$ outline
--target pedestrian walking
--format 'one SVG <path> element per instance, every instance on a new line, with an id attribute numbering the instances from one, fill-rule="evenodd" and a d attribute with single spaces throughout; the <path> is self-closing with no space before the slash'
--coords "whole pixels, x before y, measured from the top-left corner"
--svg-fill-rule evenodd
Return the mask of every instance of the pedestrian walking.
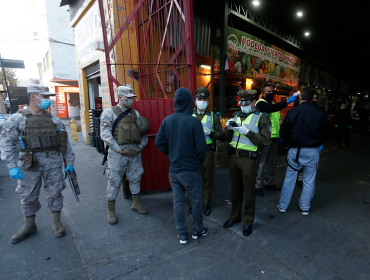
<path id="1" fill-rule="evenodd" d="M 255 186 L 256 190 L 256 194 L 260 196 L 264 196 L 264 192 L 261 186 L 274 190 L 279 191 L 282 189 L 274 184 L 276 166 L 277 168 L 278 149 L 278 145 L 280 125 L 280 111 L 288 106 L 288 104 L 296 101 L 298 93 L 296 93 L 287 100 L 279 103 L 273 103 L 275 93 L 274 92 L 274 87 L 269 84 L 265 84 L 262 88 L 262 98 L 257 101 L 256 106 L 260 112 L 267 113 L 272 123 L 271 140 L 270 144 L 265 148 L 265 155 L 264 160 L 260 163 L 256 180 Z M 265 176 L 263 181 L 263 172 Z"/>
<path id="2" fill-rule="evenodd" d="M 21 197 L 22 210 L 25 217 L 25 224 L 16 234 L 11 237 L 11 243 L 16 243 L 21 241 L 30 234 L 36 232 L 37 228 L 35 221 L 36 213 L 40 210 L 41 206 L 39 199 L 40 190 L 43 185 L 48 196 L 47 199 L 48 208 L 50 209 L 52 218 L 52 228 L 56 237 L 62 237 L 65 233 L 65 229 L 60 219 L 63 202 L 62 190 L 66 188 L 62 170 L 63 163 L 62 158 L 64 159 L 66 167 L 64 171 L 74 172 L 73 167 L 75 156 L 68 140 L 67 133 L 64 126 L 59 118 L 51 114 L 48 110 L 51 104 L 50 96 L 55 96 L 55 94 L 50 93 L 48 87 L 32 84 L 27 86 L 27 93 L 29 101 L 29 105 L 27 109 L 23 109 L 12 115 L 9 118 L 3 125 L 1 132 L 0 140 L 2 160 L 6 161 L 9 171 L 10 177 L 18 180 L 18 185 L 16 191 Z M 16 159 L 16 153 L 17 141 L 20 148 L 19 160 L 17 166 Z"/>
<path id="3" fill-rule="evenodd" d="M 287 157 L 287 168 L 285 178 L 280 196 L 279 202 L 277 206 L 280 212 L 286 212 L 290 202 L 296 183 L 298 171 L 302 169 L 303 183 L 303 187 L 299 203 L 303 215 L 308 215 L 314 193 L 316 176 L 319 160 L 319 152 L 322 150 L 325 131 L 328 123 L 327 117 L 324 111 L 313 104 L 312 103 L 315 92 L 312 88 L 304 88 L 300 95 L 300 106 L 293 109 L 288 112 L 282 124 L 280 132 L 283 139 L 290 147 Z"/>
<path id="4" fill-rule="evenodd" d="M 224 228 L 229 228 L 241 222 L 241 216 L 243 200 L 243 194 L 245 203 L 244 216 L 244 222 L 243 235 L 248 236 L 253 232 L 252 226 L 255 218 L 255 184 L 258 164 L 264 159 L 261 156 L 264 148 L 269 146 L 271 139 L 271 122 L 267 114 L 261 113 L 256 106 L 257 90 L 241 90 L 236 94 L 239 96 L 241 111 L 235 117 L 228 120 L 227 125 L 227 129 L 225 138 L 232 141 L 229 143 L 230 157 L 229 165 L 231 180 L 231 198 L 232 208 L 229 220 L 224 223 Z"/>
<path id="5" fill-rule="evenodd" d="M 193 116 L 198 118 L 202 124 L 206 142 L 207 144 L 207 149 L 206 158 L 202 165 L 203 194 L 203 214 L 207 216 L 211 214 L 211 208 L 210 208 L 212 192 L 213 180 L 214 158 L 214 153 L 216 149 L 216 140 L 221 140 L 223 137 L 222 127 L 218 116 L 208 108 L 209 102 L 209 91 L 204 87 L 200 87 L 195 91 L 196 103 L 196 107 L 193 112 Z M 191 214 L 191 207 L 189 211 Z"/>
<path id="6" fill-rule="evenodd" d="M 151 129 L 146 119 L 141 117 L 139 113 L 131 107 L 136 96 L 131 88 L 124 86 L 120 86 L 116 89 L 119 102 L 116 106 L 104 110 L 101 116 L 101 138 L 109 147 L 107 159 L 108 163 L 107 172 L 108 181 L 107 190 L 107 219 L 109 224 L 115 224 L 117 221 L 115 210 L 115 205 L 122 181 L 122 177 L 126 174 L 133 200 L 131 210 L 143 214 L 147 214 L 147 209 L 142 206 L 140 199 L 140 183 L 141 177 L 144 172 L 142 164 L 141 153 L 143 148 L 148 142 L 147 132 Z"/>
<path id="7" fill-rule="evenodd" d="M 163 153 L 169 156 L 170 163 L 169 178 L 173 192 L 173 206 L 175 223 L 179 234 L 180 244 L 186 244 L 188 239 L 188 235 L 184 210 L 185 191 L 188 195 L 191 203 L 193 220 L 193 228 L 192 239 L 197 239 L 208 234 L 208 230 L 203 224 L 202 197 L 202 177 L 201 170 L 203 162 L 206 158 L 207 146 L 202 124 L 200 120 L 192 116 L 194 100 L 188 89 L 181 88 L 175 91 L 174 103 L 175 113 L 165 118 L 160 127 L 155 143 L 156 147 Z"/>
<path id="8" fill-rule="evenodd" d="M 342 103 L 341 106 L 341 110 L 338 111 L 337 118 L 337 123 L 335 126 L 337 129 L 337 148 L 340 149 L 341 147 L 341 143 L 344 136 L 345 145 L 345 148 L 348 149 L 350 148 L 350 131 L 352 128 L 351 124 L 352 120 L 352 118 L 351 113 L 346 104 L 347 103 Z"/>

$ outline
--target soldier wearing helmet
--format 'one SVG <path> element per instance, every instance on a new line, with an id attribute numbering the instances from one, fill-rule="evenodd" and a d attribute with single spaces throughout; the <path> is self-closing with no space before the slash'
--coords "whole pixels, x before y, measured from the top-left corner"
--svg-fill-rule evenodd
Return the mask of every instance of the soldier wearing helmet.
<path id="1" fill-rule="evenodd" d="M 138 112 L 131 107 L 136 96 L 131 88 L 124 86 L 118 86 L 117 92 L 119 103 L 115 106 L 104 110 L 101 116 L 101 137 L 104 142 L 109 145 L 107 175 L 108 179 L 107 194 L 107 219 L 110 224 L 115 224 L 117 221 L 115 210 L 115 202 L 118 195 L 122 180 L 123 175 L 126 175 L 133 198 L 133 203 L 131 209 L 141 214 L 146 214 L 148 211 L 141 205 L 140 198 L 140 184 L 141 176 L 144 172 L 142 164 L 141 155 L 142 149 L 148 142 L 147 134 L 150 129 L 149 121 L 145 118 L 140 116 Z"/>
<path id="2" fill-rule="evenodd" d="M 229 146 L 230 160 L 229 164 L 231 180 L 231 198 L 232 208 L 229 220 L 222 225 L 226 228 L 232 227 L 235 224 L 241 222 L 241 216 L 243 200 L 243 193 L 245 202 L 243 235 L 248 236 L 252 233 L 252 227 L 255 217 L 255 182 L 258 164 L 262 159 L 262 150 L 271 143 L 271 122 L 268 116 L 260 112 L 256 106 L 257 90 L 240 90 L 237 94 L 240 99 L 241 112 L 238 113 L 227 122 L 226 139 L 231 140 Z"/>
<path id="3" fill-rule="evenodd" d="M 50 96 L 56 96 L 47 87 L 36 84 L 31 84 L 27 86 L 27 94 L 29 101 L 29 106 L 10 116 L 8 120 L 4 123 L 0 135 L 0 144 L 2 152 L 2 160 L 7 162 L 10 177 L 18 180 L 18 186 L 16 192 L 21 196 L 22 210 L 25 217 L 25 222 L 23 227 L 15 234 L 11 238 L 11 243 L 16 243 L 21 241 L 29 235 L 37 231 L 37 227 L 35 221 L 36 215 L 42 206 L 39 201 L 40 189 L 43 186 L 47 194 L 47 205 L 51 212 L 53 232 L 56 237 L 62 237 L 65 233 L 65 229 L 60 219 L 63 206 L 63 197 L 62 192 L 66 187 L 63 177 L 63 173 L 61 168 L 64 160 L 66 167 L 65 172 L 74 172 L 74 164 L 75 156 L 71 146 L 68 140 L 67 133 L 63 124 L 59 118 L 51 114 L 49 110 L 51 103 Z M 19 160 L 16 164 L 16 153 L 17 141 L 20 147 Z"/>
<path id="4" fill-rule="evenodd" d="M 214 153 L 216 149 L 216 145 L 215 141 L 223 138 L 222 128 L 219 117 L 208 108 L 209 102 L 209 96 L 210 94 L 206 87 L 199 87 L 195 92 L 196 101 L 195 102 L 196 107 L 195 107 L 193 112 L 193 116 L 198 118 L 202 124 L 205 137 L 205 140 L 207 144 L 207 151 L 206 158 L 202 166 L 203 194 L 203 214 L 207 216 L 211 214 L 211 207 L 210 209 L 212 191 L 213 179 Z M 191 214 L 191 207 L 189 210 Z"/>

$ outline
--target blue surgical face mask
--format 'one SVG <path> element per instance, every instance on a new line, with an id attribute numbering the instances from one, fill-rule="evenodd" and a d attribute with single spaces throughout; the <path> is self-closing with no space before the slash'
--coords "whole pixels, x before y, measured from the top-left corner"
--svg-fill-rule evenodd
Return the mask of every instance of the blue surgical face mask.
<path id="1" fill-rule="evenodd" d="M 208 104 L 208 102 L 206 101 L 196 101 L 197 108 L 200 110 L 205 110 L 207 108 Z"/>
<path id="2" fill-rule="evenodd" d="M 41 99 L 40 97 L 36 96 L 37 98 L 41 100 L 41 103 L 38 103 L 36 102 L 39 107 L 44 110 L 49 108 L 51 105 L 51 100 L 49 99 Z"/>
<path id="3" fill-rule="evenodd" d="M 253 112 L 254 110 L 251 105 L 247 106 L 241 106 L 241 110 L 242 112 L 247 114 Z"/>

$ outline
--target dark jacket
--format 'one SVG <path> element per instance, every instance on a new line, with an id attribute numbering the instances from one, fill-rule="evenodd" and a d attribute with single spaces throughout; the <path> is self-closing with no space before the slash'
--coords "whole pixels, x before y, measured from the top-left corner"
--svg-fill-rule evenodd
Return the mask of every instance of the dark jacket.
<path id="1" fill-rule="evenodd" d="M 297 107 L 289 111 L 286 116 L 281 126 L 280 131 L 280 135 L 282 139 L 286 142 L 292 147 L 318 147 L 322 145 L 324 140 L 326 128 L 328 123 L 327 117 L 324 111 L 316 106 L 308 102 L 304 102 Z"/>
<path id="2" fill-rule="evenodd" d="M 344 127 L 347 127 L 351 125 L 352 118 L 350 110 L 346 108 L 347 109 L 340 110 L 338 111 L 337 116 L 337 124 Z"/>
<path id="3" fill-rule="evenodd" d="M 267 101 L 265 102 L 261 101 L 256 104 L 256 106 L 260 112 L 269 113 L 267 114 L 280 111 L 287 107 L 288 103 L 285 101 L 281 101 L 283 102 L 272 104 Z"/>
<path id="4" fill-rule="evenodd" d="M 174 103 L 175 113 L 165 118 L 160 127 L 155 143 L 156 147 L 163 153 L 169 156 L 170 162 L 170 172 L 175 173 L 184 170 L 200 170 L 203 162 L 205 159 L 207 150 L 207 146 L 203 130 L 203 127 L 199 119 L 192 116 L 194 100 L 189 91 L 185 88 L 180 88 L 175 93 Z"/>

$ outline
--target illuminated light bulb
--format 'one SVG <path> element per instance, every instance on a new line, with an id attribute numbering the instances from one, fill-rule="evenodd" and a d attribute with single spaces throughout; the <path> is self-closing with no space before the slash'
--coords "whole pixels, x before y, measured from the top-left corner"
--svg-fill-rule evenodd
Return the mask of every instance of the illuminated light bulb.
<path id="1" fill-rule="evenodd" d="M 303 35 L 308 36 L 311 34 L 309 32 L 304 32 L 306 33 Z"/>
<path id="2" fill-rule="evenodd" d="M 211 69 L 211 66 L 207 65 L 200 65 L 199 68 L 210 69 Z"/>
<path id="3" fill-rule="evenodd" d="M 302 12 L 298 12 L 297 15 L 299 17 L 301 17 L 303 15 Z"/>
<path id="4" fill-rule="evenodd" d="M 253 1 L 253 3 L 252 1 L 253 5 L 257 6 L 261 3 L 258 1 Z"/>

